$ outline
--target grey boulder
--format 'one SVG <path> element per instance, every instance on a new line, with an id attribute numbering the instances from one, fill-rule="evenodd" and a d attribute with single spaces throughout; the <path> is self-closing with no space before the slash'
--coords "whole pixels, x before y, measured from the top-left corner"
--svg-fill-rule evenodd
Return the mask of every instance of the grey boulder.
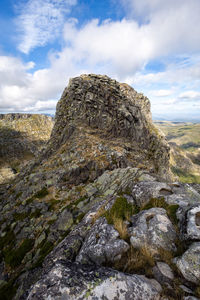
<path id="1" fill-rule="evenodd" d="M 200 242 L 194 242 L 189 248 L 180 258 L 175 258 L 174 260 L 177 266 L 177 267 L 180 271 L 185 279 L 196 284 L 199 284 L 200 282 Z"/>
<path id="2" fill-rule="evenodd" d="M 131 217 L 132 227 L 130 227 L 128 231 L 130 236 L 131 236 L 130 241 L 134 248 L 141 248 L 145 246 L 153 253 L 157 253 L 158 249 L 161 248 L 167 250 L 174 251 L 176 250 L 175 241 L 177 236 L 174 228 L 166 213 L 165 209 L 161 208 L 150 208 L 152 209 L 142 211 L 136 215 Z"/>
<path id="3" fill-rule="evenodd" d="M 44 275 L 42 279 L 32 286 L 27 295 L 27 300 L 42 300 L 46 299 L 51 300 L 81 300 L 85 299 L 92 300 L 117 300 L 115 299 L 125 300 L 130 299 L 135 300 L 139 300 L 143 299 L 148 300 L 157 300 L 161 299 L 159 292 L 156 288 L 156 284 L 147 279 L 146 277 L 137 275 L 128 275 L 114 270 L 101 267 L 93 269 L 88 267 L 85 267 L 77 263 L 72 263 L 67 261 L 65 262 L 57 262 L 46 275 Z"/>
<path id="4" fill-rule="evenodd" d="M 76 261 L 83 263 L 90 263 L 101 264 L 109 262 L 113 262 L 121 258 L 122 254 L 129 249 L 129 245 L 124 240 L 120 239 L 118 231 L 114 229 L 113 225 L 108 224 L 105 218 L 99 218 L 94 225 L 87 235 L 84 242 L 82 247 L 76 259 Z"/>

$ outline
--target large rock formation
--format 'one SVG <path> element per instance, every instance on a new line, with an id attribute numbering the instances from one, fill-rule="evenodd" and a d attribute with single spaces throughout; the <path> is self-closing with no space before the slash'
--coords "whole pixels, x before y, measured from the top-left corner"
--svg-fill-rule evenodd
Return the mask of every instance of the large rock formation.
<path id="1" fill-rule="evenodd" d="M 53 153 L 63 145 L 80 135 L 81 139 L 89 137 L 94 134 L 98 139 L 99 143 L 107 144 L 113 152 L 113 160 L 123 160 L 123 164 L 133 166 L 134 162 L 137 165 L 143 161 L 143 165 L 166 178 L 168 176 L 169 160 L 169 148 L 163 137 L 152 123 L 150 109 L 150 103 L 148 98 L 138 93 L 132 88 L 126 84 L 121 84 L 113 80 L 106 76 L 94 75 L 83 75 L 79 77 L 71 79 L 68 86 L 64 91 L 60 100 L 57 105 L 55 123 L 48 149 L 48 153 Z M 95 150 L 105 153 L 104 148 Z M 115 152 L 117 147 L 119 147 L 118 154 L 118 158 Z M 140 159 L 135 159 L 139 155 Z"/>
<path id="2" fill-rule="evenodd" d="M 29 114 L 9 113 L 11 114 L 0 114 L 0 183 L 5 181 L 10 178 L 14 176 L 26 162 L 32 159 L 37 156 L 40 150 L 44 147 L 50 136 L 54 122 L 52 117 L 36 114 L 33 115 Z"/>
<path id="3" fill-rule="evenodd" d="M 3 299 L 78 299 L 146 299 L 179 299 L 184 296 L 189 297 L 199 293 L 197 277 L 199 273 L 195 273 L 195 281 L 186 276 L 183 265 L 187 258 L 187 269 L 195 267 L 184 253 L 199 236 L 188 233 L 191 224 L 199 226 L 199 212 L 200 194 L 192 186 L 169 182 L 169 149 L 164 139 L 151 123 L 149 100 L 125 84 L 121 84 L 105 76 L 83 75 L 71 80 L 58 103 L 54 128 L 47 146 L 35 161 L 26 166 L 10 185 L 2 185 L 0 208 L 0 294 Z M 194 261 L 199 269 L 199 258 Z M 158 281 L 158 274 L 162 274 L 162 280 Z"/>

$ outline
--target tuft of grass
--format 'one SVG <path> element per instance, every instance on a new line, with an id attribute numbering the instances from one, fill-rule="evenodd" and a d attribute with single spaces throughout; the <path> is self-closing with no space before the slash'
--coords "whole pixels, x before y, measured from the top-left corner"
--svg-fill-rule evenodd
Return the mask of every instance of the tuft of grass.
<path id="1" fill-rule="evenodd" d="M 195 295 L 200 298 L 200 286 L 198 286 L 195 290 Z"/>
<path id="2" fill-rule="evenodd" d="M 120 196 L 116 198 L 116 199 L 110 210 L 106 211 L 105 216 L 107 220 L 108 224 L 114 224 L 114 220 L 117 219 L 125 220 L 130 217 L 134 213 L 133 208 L 134 207 L 130 204 L 128 202 L 126 198 L 122 196 Z"/>
<path id="3" fill-rule="evenodd" d="M 113 217 L 113 224 L 115 229 L 119 232 L 120 238 L 124 240 L 128 240 L 128 235 L 127 226 L 124 221 L 125 220 L 121 220 L 123 219 Z"/>
<path id="4" fill-rule="evenodd" d="M 20 213 L 15 213 L 13 216 L 15 221 L 22 221 L 30 215 L 26 212 L 22 212 Z"/>
<path id="5" fill-rule="evenodd" d="M 127 252 L 123 255 L 122 259 L 121 259 L 115 263 L 115 268 L 118 270 L 134 274 L 135 273 L 140 274 L 144 274 L 151 277 L 152 275 L 152 269 L 155 264 L 154 258 L 152 254 L 148 249 L 148 248 L 145 244 L 143 248 L 138 249 L 134 248 L 131 246 Z"/>
<path id="6" fill-rule="evenodd" d="M 101 217 L 105 215 L 106 211 L 104 204 L 103 206 L 101 206 L 98 210 L 95 215 L 93 215 L 92 219 L 92 223 L 93 225 L 96 221 L 97 220 Z"/>
<path id="7" fill-rule="evenodd" d="M 60 200 L 57 200 L 53 198 L 49 200 L 48 203 L 49 209 L 50 211 L 55 209 L 56 205 L 59 204 Z"/>

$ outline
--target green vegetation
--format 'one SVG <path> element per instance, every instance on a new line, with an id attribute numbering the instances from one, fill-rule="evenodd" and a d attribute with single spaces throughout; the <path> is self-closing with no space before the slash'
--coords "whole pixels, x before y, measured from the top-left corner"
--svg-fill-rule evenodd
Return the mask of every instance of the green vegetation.
<path id="1" fill-rule="evenodd" d="M 22 212 L 20 213 L 15 213 L 13 216 L 15 221 L 22 221 L 30 215 L 26 212 Z"/>
<path id="2" fill-rule="evenodd" d="M 15 280 L 13 279 L 11 280 L 4 285 L 4 286 L 0 288 L 0 299 L 5 300 L 9 300 L 13 299 L 16 293 L 18 286 L 14 284 Z"/>
<path id="3" fill-rule="evenodd" d="M 135 213 L 134 208 L 132 205 L 128 203 L 126 198 L 122 196 L 120 196 L 116 198 L 116 199 L 110 210 L 106 211 L 105 216 L 109 225 L 114 223 L 114 219 L 123 219 L 121 220 L 129 219 L 130 216 Z"/>
<path id="4" fill-rule="evenodd" d="M 174 224 L 177 225 L 178 221 L 178 220 L 176 216 L 177 209 L 180 207 L 177 205 L 170 205 L 167 203 L 166 203 L 164 198 L 163 197 L 161 198 L 152 198 L 147 204 L 143 206 L 140 210 L 147 210 L 151 208 L 156 207 L 164 208 L 167 212 L 168 217 L 169 217 Z"/>
<path id="5" fill-rule="evenodd" d="M 39 258 L 36 263 L 32 266 L 33 269 L 37 267 L 41 267 L 44 259 L 47 255 L 53 248 L 53 246 L 54 246 L 52 242 L 48 241 L 45 241 L 41 247 L 40 250 L 40 254 Z"/>
<path id="6" fill-rule="evenodd" d="M 176 167 L 172 167 L 171 169 L 172 169 L 173 174 L 179 177 L 180 182 L 187 183 L 196 183 L 200 184 L 200 175 L 196 175 L 189 173 L 186 172 L 181 169 Z"/>
<path id="7" fill-rule="evenodd" d="M 19 248 L 12 250 L 10 250 L 10 247 L 7 249 L 3 251 L 4 258 L 6 263 L 7 264 L 11 267 L 14 268 L 20 265 L 22 260 L 26 254 L 28 252 L 31 250 L 34 244 L 34 240 L 30 239 L 25 239 L 22 243 Z"/>
<path id="8" fill-rule="evenodd" d="M 45 187 L 44 187 L 39 191 L 34 194 L 35 199 L 36 198 L 43 198 L 47 195 L 49 194 L 48 189 Z"/>

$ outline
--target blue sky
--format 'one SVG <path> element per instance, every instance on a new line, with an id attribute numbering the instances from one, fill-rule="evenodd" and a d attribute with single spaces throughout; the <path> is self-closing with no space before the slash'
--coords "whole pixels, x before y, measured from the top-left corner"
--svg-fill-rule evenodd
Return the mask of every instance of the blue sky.
<path id="1" fill-rule="evenodd" d="M 126 82 L 138 91 L 143 93 L 150 99 L 151 103 L 153 118 L 173 120 L 200 120 L 200 0 L 192 0 L 87 0 L 1 0 L 0 9 L 0 112 L 4 113 L 13 112 L 54 113 L 57 101 L 68 82 L 69 78 L 85 73 L 105 74 L 122 82 Z"/>

